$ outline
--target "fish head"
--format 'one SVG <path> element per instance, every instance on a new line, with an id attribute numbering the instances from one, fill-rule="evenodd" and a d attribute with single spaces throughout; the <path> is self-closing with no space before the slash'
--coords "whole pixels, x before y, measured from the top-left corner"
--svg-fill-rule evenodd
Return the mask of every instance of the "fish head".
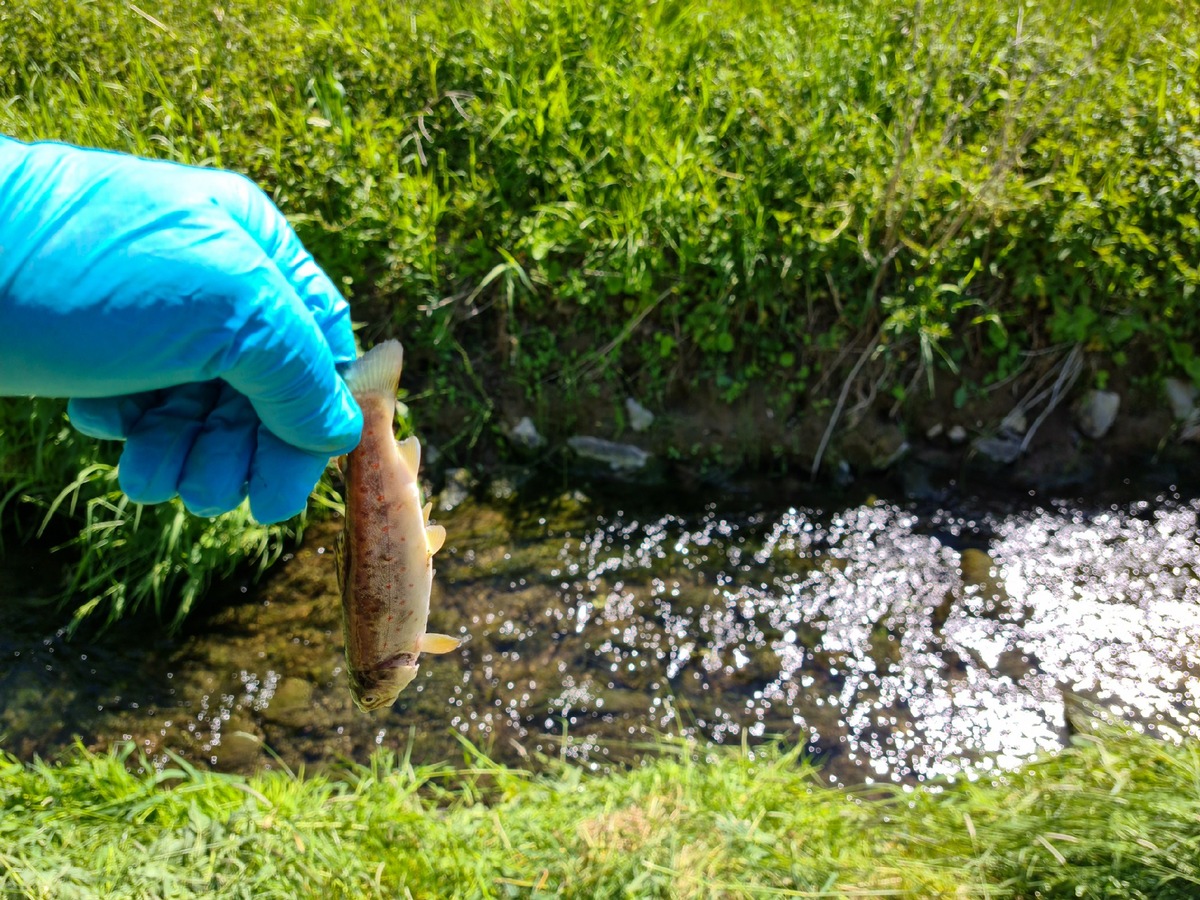
<path id="1" fill-rule="evenodd" d="M 391 660 L 370 669 L 351 672 L 350 683 L 352 698 L 360 710 L 368 712 L 393 705 L 401 692 L 415 679 L 419 668 L 414 659 L 410 664 Z"/>

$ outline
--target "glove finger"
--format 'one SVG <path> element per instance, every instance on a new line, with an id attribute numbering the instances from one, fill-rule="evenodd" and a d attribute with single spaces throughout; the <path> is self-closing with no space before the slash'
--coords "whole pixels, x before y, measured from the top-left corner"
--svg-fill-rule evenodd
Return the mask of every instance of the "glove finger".
<path id="1" fill-rule="evenodd" d="M 218 374 L 249 398 L 261 420 L 280 439 L 311 453 L 329 456 L 347 453 L 358 444 L 362 426 L 361 411 L 337 372 L 331 348 L 313 316 L 273 264 L 265 259 L 254 279 L 236 282 L 236 290 L 255 293 L 236 305 L 250 311 L 225 356 L 226 366 Z"/>
<path id="2" fill-rule="evenodd" d="M 259 422 L 249 401 L 227 384 L 222 384 L 219 397 L 195 438 L 185 461 L 178 484 L 178 492 L 186 508 L 195 515 L 209 517 L 220 515 L 238 507 L 247 495 L 247 486 Z"/>
<path id="3" fill-rule="evenodd" d="M 148 391 L 139 393 L 109 397 L 91 398 L 71 398 L 68 403 L 68 416 L 72 426 L 85 435 L 102 440 L 124 440 L 149 409 L 161 402 L 162 391 Z"/>
<path id="4" fill-rule="evenodd" d="M 159 404 L 147 410 L 140 420 L 130 429 L 118 468 L 118 480 L 123 491 L 135 502 L 148 504 L 164 502 L 176 496 L 183 467 L 206 417 L 215 403 L 220 389 L 215 381 L 182 385 L 165 391 Z"/>
<path id="5" fill-rule="evenodd" d="M 220 205 L 260 246 L 312 315 L 328 344 L 335 363 L 339 365 L 352 362 L 357 356 L 350 319 L 350 307 L 339 290 L 306 249 L 283 214 L 265 193 L 251 179 L 232 173 L 222 172 L 218 192 Z"/>
<path id="6" fill-rule="evenodd" d="M 282 521 L 298 514 L 306 507 L 308 498 L 328 463 L 328 455 L 308 453 L 282 441 L 265 428 L 259 428 L 258 445 L 251 468 L 249 487 L 251 510 L 256 520 L 264 524 Z"/>

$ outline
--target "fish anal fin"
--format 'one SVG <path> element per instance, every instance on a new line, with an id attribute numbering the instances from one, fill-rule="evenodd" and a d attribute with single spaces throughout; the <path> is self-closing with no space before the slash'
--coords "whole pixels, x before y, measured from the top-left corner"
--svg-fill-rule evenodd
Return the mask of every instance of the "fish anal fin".
<path id="1" fill-rule="evenodd" d="M 397 442 L 397 447 L 401 458 L 411 475 L 416 476 L 419 468 L 421 456 L 421 449 L 419 441 L 415 435 Z"/>
<path id="2" fill-rule="evenodd" d="M 436 525 L 428 525 L 425 529 L 428 551 L 431 556 L 439 551 L 444 545 L 446 538 L 446 531 L 443 525 L 434 524 Z"/>
<path id="3" fill-rule="evenodd" d="M 448 653 L 458 648 L 461 644 L 461 640 L 445 634 L 426 632 L 419 640 L 419 649 L 421 653 L 436 655 Z"/>

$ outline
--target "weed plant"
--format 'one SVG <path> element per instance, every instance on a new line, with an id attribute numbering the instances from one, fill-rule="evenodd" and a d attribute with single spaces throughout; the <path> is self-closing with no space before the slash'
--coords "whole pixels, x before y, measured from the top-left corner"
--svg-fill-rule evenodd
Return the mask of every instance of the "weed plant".
<path id="1" fill-rule="evenodd" d="M 993 383 L 1012 376 L 1032 352 L 1072 344 L 1087 351 L 1092 384 L 1141 359 L 1131 374 L 1148 383 L 1169 373 L 1200 381 L 1200 325 L 1195 314 L 1200 240 L 1200 20 L 1187 0 L 1022 5 L 956 0 L 817 2 L 546 0 L 288 0 L 199 4 L 174 0 L 132 5 L 116 0 L 42 0 L 0 6 L 0 131 L 22 138 L 52 138 L 246 172 L 268 190 L 352 302 L 366 341 L 397 335 L 405 341 L 418 427 L 458 461 L 497 446 L 497 408 L 528 410 L 551 438 L 570 433 L 585 405 L 613 404 L 631 390 L 660 407 L 691 391 L 733 405 L 757 388 L 783 416 L 818 416 L 832 434 L 856 380 L 903 405 L 938 376 L 971 368 Z M 153 562 L 154 529 L 116 525 L 136 554 L 95 551 L 135 582 Z M 76 478 L 67 465 L 18 493 L 43 504 Z M 187 533 L 233 540 L 245 517 Z M 17 414 L 5 413 L 4 442 L 25 445 Z M 82 469 L 102 452 L 66 438 Z"/>

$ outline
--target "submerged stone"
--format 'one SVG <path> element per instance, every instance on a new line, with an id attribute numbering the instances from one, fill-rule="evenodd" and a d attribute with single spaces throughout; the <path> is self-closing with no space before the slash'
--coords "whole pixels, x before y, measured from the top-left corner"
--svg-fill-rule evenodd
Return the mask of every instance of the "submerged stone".
<path id="1" fill-rule="evenodd" d="M 287 727 L 302 727 L 311 723 L 314 691 L 313 684 L 301 678 L 289 676 L 282 679 L 269 701 L 259 713 L 264 721 Z"/>
<path id="2" fill-rule="evenodd" d="M 236 772 L 252 769 L 261 754 L 263 745 L 253 720 L 247 716 L 234 716 L 225 722 L 219 741 L 211 750 L 218 770 Z"/>

